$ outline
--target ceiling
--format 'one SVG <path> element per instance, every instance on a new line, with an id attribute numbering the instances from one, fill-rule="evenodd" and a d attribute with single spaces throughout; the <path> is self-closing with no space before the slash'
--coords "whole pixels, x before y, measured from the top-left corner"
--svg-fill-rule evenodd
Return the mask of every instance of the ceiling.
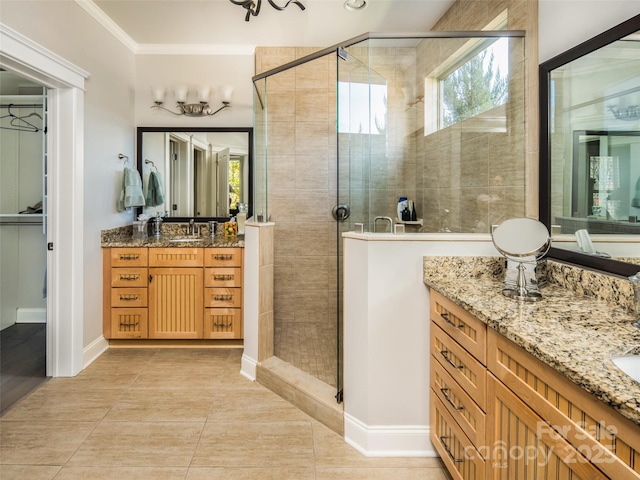
<path id="1" fill-rule="evenodd" d="M 121 37 L 139 51 L 160 46 L 208 46 L 210 51 L 218 48 L 221 52 L 233 47 L 278 46 L 296 46 L 327 47 L 368 32 L 428 32 L 454 2 L 454 0 L 369 0 L 366 9 L 359 11 L 348 11 L 343 8 L 343 0 L 298 0 L 306 7 L 304 11 L 294 4 L 290 4 L 284 11 L 275 10 L 266 0 L 262 0 L 260 15 L 251 17 L 249 22 L 244 21 L 246 9 L 227 0 L 92 0 L 76 0 L 80 4 L 93 9 L 94 15 L 110 17 L 105 22 L 113 23 L 122 30 Z M 282 7 L 289 0 L 273 0 Z"/>

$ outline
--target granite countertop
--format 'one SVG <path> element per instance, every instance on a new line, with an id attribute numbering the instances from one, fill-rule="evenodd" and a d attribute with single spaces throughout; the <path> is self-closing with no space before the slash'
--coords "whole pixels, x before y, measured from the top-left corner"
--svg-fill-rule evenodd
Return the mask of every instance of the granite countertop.
<path id="1" fill-rule="evenodd" d="M 244 236 L 223 237 L 223 236 L 213 238 L 207 237 L 203 237 L 193 241 L 176 242 L 170 240 L 177 237 L 167 236 L 162 236 L 157 239 L 152 236 L 144 240 L 133 239 L 130 237 L 114 237 L 101 243 L 101 247 L 189 247 L 193 248 L 200 247 L 244 247 Z"/>
<path id="2" fill-rule="evenodd" d="M 217 229 L 215 237 L 211 238 L 208 234 L 208 227 L 203 228 L 204 232 L 199 236 L 191 236 L 185 235 L 185 224 L 164 224 L 161 237 L 157 238 L 152 235 L 148 236 L 144 239 L 137 239 L 132 236 L 132 226 L 127 226 L 101 231 L 101 247 L 183 247 L 181 248 L 189 247 L 193 248 L 200 247 L 244 247 L 244 235 L 232 236 L 224 236 L 221 226 Z M 189 238 L 189 241 L 179 242 L 174 240 L 178 238 Z"/>
<path id="3" fill-rule="evenodd" d="M 640 426 L 640 385 L 617 368 L 610 359 L 611 352 L 619 352 L 640 344 L 640 330 L 630 324 L 636 318 L 628 309 L 615 302 L 584 295 L 580 286 L 573 290 L 552 281 L 553 275 L 549 275 L 550 283 L 540 289 L 544 299 L 533 303 L 520 302 L 502 295 L 502 275 L 495 275 L 499 269 L 488 257 L 473 265 L 473 260 L 460 257 L 455 261 L 450 257 L 424 257 L 424 283 L 448 298 L 503 335 Z M 561 269 L 574 268 L 575 279 L 584 275 L 581 269 L 562 265 Z M 621 282 L 631 283 L 622 278 Z"/>

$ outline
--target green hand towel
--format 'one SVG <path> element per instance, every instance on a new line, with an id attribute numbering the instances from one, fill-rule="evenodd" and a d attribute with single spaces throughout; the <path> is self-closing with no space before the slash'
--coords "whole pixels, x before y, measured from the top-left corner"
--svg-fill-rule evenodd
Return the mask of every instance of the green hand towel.
<path id="1" fill-rule="evenodd" d="M 152 171 L 149 175 L 148 183 L 147 187 L 146 206 L 151 207 L 159 206 L 164 203 L 164 199 L 161 180 L 160 174 L 156 172 Z"/>
<path id="2" fill-rule="evenodd" d="M 142 189 L 142 182 L 139 174 L 137 170 L 126 167 L 123 172 L 123 182 L 117 206 L 118 211 L 122 212 L 132 207 L 145 206 L 145 200 Z"/>

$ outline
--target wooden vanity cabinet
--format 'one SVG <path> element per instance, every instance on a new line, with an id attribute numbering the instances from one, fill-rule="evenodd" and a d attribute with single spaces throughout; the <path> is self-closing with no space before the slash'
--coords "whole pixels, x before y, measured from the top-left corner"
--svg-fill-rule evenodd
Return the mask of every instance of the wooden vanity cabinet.
<path id="1" fill-rule="evenodd" d="M 243 249 L 238 247 L 228 248 L 200 248 L 176 247 L 172 248 L 141 247 L 137 248 L 105 248 L 103 252 L 104 313 L 103 332 L 106 339 L 242 339 L 242 307 L 243 303 L 242 288 Z"/>
<path id="2" fill-rule="evenodd" d="M 103 332 L 105 338 L 127 339 L 148 338 L 148 316 L 147 301 L 148 275 L 147 271 L 148 257 L 146 248 L 112 248 L 105 250 L 103 257 L 103 282 L 105 286 L 103 298 L 104 317 Z"/>
<path id="3" fill-rule="evenodd" d="M 453 479 L 523 480 L 640 479 L 640 430 L 638 426 L 550 367 L 436 292 L 431 289 L 431 439 Z"/>

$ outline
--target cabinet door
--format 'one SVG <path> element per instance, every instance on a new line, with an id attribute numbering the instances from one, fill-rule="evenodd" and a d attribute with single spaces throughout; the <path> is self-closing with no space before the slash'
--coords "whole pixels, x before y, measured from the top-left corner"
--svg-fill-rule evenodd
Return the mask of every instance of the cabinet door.
<path id="1" fill-rule="evenodd" d="M 205 308 L 204 317 L 204 339 L 238 339 L 242 338 L 242 310 L 237 308 Z"/>
<path id="2" fill-rule="evenodd" d="M 536 480 L 540 479 L 551 480 L 585 480 L 608 479 L 599 470 L 566 441 L 497 379 L 489 373 L 487 383 L 490 414 L 494 420 L 488 435 L 488 444 L 485 452 L 480 451 L 487 460 L 488 472 L 487 478 L 491 480 Z"/>
<path id="3" fill-rule="evenodd" d="M 200 339 L 203 335 L 203 273 L 202 268 L 150 268 L 149 299 L 149 338 L 166 339 Z"/>
<path id="4" fill-rule="evenodd" d="M 112 338 L 123 339 L 144 339 L 148 337 L 148 312 L 147 308 L 111 308 L 111 330 Z"/>

